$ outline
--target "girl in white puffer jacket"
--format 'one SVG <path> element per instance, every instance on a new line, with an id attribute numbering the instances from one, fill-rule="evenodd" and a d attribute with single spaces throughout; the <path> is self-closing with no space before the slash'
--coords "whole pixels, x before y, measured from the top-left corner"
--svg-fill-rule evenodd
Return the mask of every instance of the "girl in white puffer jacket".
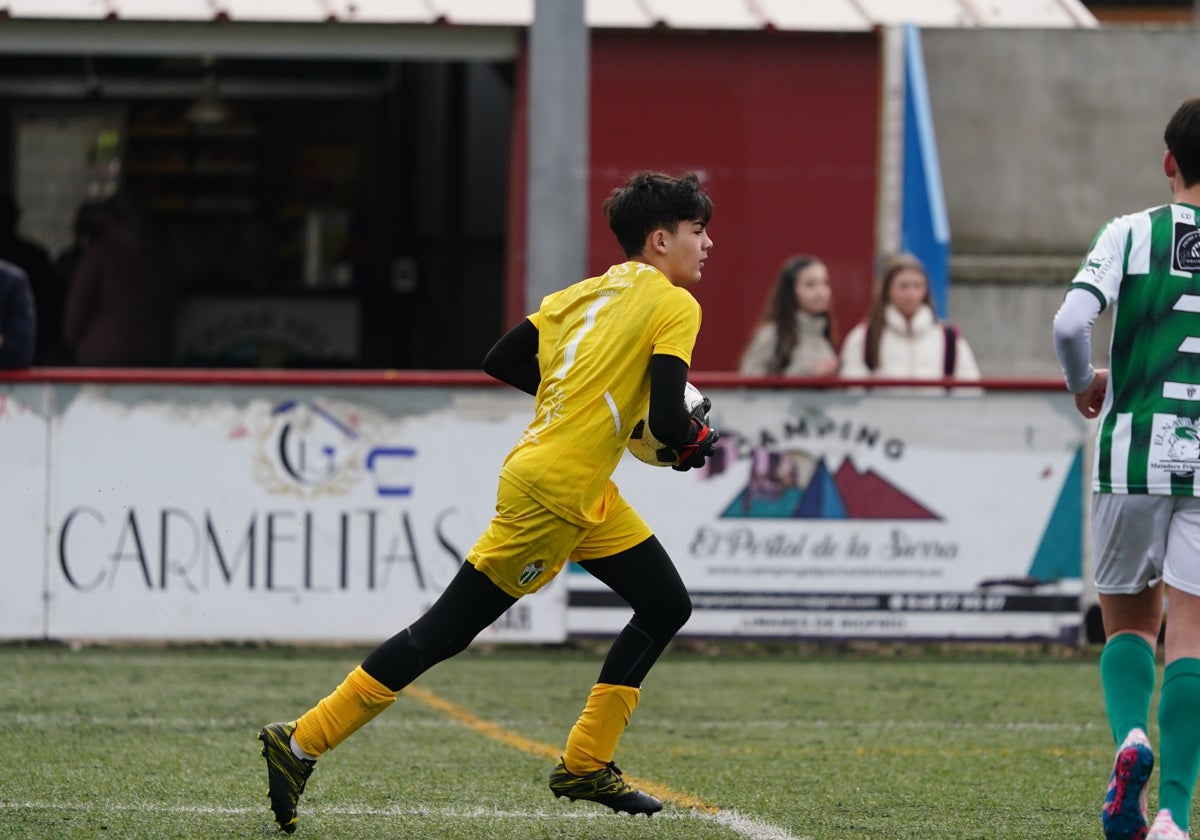
<path id="1" fill-rule="evenodd" d="M 854 327 L 846 337 L 841 353 L 841 376 L 846 378 L 927 379 L 951 378 L 968 381 L 979 380 L 980 372 L 971 348 L 954 326 L 939 320 L 933 307 L 924 265 L 912 254 L 900 254 L 887 261 L 876 296 L 866 321 Z"/>

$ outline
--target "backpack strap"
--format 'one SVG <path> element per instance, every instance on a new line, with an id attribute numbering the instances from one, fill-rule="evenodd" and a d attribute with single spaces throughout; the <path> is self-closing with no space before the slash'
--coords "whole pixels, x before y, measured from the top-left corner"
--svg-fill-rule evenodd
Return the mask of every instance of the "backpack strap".
<path id="1" fill-rule="evenodd" d="M 955 326 L 949 323 L 943 323 L 944 337 L 944 348 L 943 373 L 945 377 L 952 377 L 955 371 L 956 363 L 958 330 Z"/>

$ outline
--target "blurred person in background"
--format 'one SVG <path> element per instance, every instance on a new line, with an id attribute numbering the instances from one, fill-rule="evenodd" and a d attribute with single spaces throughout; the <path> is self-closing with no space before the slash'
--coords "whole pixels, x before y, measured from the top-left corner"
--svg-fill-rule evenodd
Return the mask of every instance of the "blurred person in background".
<path id="1" fill-rule="evenodd" d="M 18 267 L 23 271 L 33 295 L 37 322 L 36 345 L 34 351 L 34 361 L 40 364 L 54 363 L 62 358 L 62 340 L 61 321 L 64 302 L 65 284 L 54 269 L 48 251 L 41 245 L 21 235 L 19 231 L 20 209 L 12 194 L 4 193 L 0 195 L 0 259 Z"/>
<path id="2" fill-rule="evenodd" d="M 853 328 L 847 336 L 841 351 L 841 375 L 846 378 L 863 379 L 933 379 L 950 378 L 967 381 L 980 380 L 980 372 L 971 348 L 955 327 L 939 319 L 934 308 L 925 267 L 915 255 L 903 253 L 887 259 L 866 320 Z"/>
<path id="3" fill-rule="evenodd" d="M 36 329 L 35 306 L 31 289 L 24 271 L 17 266 L 0 260 L 0 369 L 10 369 L 26 367 L 31 364 L 34 356 Z"/>
<path id="4" fill-rule="evenodd" d="M 54 267 L 65 281 L 69 281 L 88 246 L 100 235 L 103 224 L 105 202 L 97 199 L 85 199 L 77 208 L 72 225 L 72 242 L 55 258 Z"/>
<path id="5" fill-rule="evenodd" d="M 1200 369 L 1196 354 L 1200 331 L 1200 96 L 1185 101 L 1166 124 L 1162 168 L 1171 193 L 1171 203 L 1112 219 L 1098 231 L 1052 323 L 1054 342 L 1067 386 L 1082 417 L 1097 420 L 1096 456 L 1092 487 L 1093 573 L 1107 639 L 1099 663 L 1105 708 L 1116 752 L 1101 817 L 1105 840 L 1186 840 L 1200 760 L 1200 400 Z M 1158 707 L 1160 767 L 1158 814 L 1150 827 L 1145 800 L 1155 757 L 1147 735 L 1157 675 L 1156 650 L 1164 614 L 1164 585 L 1171 587 L 1164 641 L 1164 676 Z M 1112 308 L 1113 323 L 1107 368 L 1093 369 L 1091 332 L 1099 313 Z"/>
<path id="6" fill-rule="evenodd" d="M 65 290 L 89 245 L 99 236 L 102 228 L 105 201 L 98 199 L 85 199 L 77 208 L 72 224 L 72 242 L 58 254 L 54 261 L 54 267 Z"/>
<path id="7" fill-rule="evenodd" d="M 837 333 L 832 308 L 832 295 L 828 270 L 824 263 L 814 256 L 800 255 L 788 259 L 782 266 L 768 297 L 762 319 L 755 329 L 740 361 L 739 372 L 745 375 L 776 375 L 806 377 L 830 376 L 838 372 Z"/>
<path id="8" fill-rule="evenodd" d="M 64 335 L 77 363 L 89 366 L 160 366 L 168 363 L 176 300 L 176 293 L 169 262 L 141 211 L 125 196 L 118 194 L 105 203 L 100 232 L 81 255 L 68 287 L 63 328 Z"/>

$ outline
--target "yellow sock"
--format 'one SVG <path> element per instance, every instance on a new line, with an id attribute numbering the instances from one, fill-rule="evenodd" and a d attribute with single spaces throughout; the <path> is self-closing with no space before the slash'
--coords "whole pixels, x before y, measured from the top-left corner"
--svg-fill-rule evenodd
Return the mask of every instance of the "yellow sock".
<path id="1" fill-rule="evenodd" d="M 629 686 L 598 683 L 593 687 L 584 709 L 569 735 L 563 758 L 567 771 L 576 775 L 585 775 L 600 769 L 612 761 L 618 743 L 640 699 L 640 690 Z"/>
<path id="2" fill-rule="evenodd" d="M 337 746 L 390 705 L 398 694 L 369 675 L 360 666 L 355 668 L 333 692 L 299 718 L 293 736 L 303 752 L 315 757 Z"/>

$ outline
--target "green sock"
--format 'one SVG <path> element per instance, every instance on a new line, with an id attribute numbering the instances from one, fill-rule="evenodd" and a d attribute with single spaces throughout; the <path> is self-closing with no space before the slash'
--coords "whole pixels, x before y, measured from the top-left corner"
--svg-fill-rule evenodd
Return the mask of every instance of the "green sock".
<path id="1" fill-rule="evenodd" d="M 1200 658 L 1182 658 L 1166 666 L 1159 708 L 1160 746 L 1160 808 L 1168 808 L 1178 827 L 1187 831 L 1191 801 L 1200 767 L 1200 718 L 1196 715 L 1200 706 Z"/>
<path id="2" fill-rule="evenodd" d="M 1142 637 L 1129 633 L 1122 633 L 1110 637 L 1100 656 L 1100 671 L 1106 710 L 1115 744 L 1120 745 L 1131 730 L 1138 727 L 1147 732 L 1151 701 L 1156 681 L 1155 649 Z"/>

